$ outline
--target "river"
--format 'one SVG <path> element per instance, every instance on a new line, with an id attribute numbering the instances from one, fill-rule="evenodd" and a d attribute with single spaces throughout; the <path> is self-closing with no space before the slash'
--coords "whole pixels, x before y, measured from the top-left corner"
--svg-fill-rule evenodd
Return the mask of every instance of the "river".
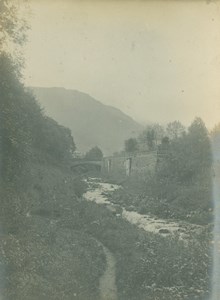
<path id="1" fill-rule="evenodd" d="M 136 225 L 138 227 L 143 229 L 148 232 L 152 232 L 156 234 L 160 234 L 164 236 L 174 235 L 175 234 L 181 239 L 186 239 L 191 236 L 192 233 L 201 229 L 201 226 L 197 225 L 190 224 L 182 221 L 175 221 L 162 219 L 155 216 L 144 214 L 140 214 L 135 211 L 126 210 L 123 206 L 119 211 L 118 207 L 120 206 L 111 203 L 106 194 L 112 192 L 123 187 L 113 184 L 101 182 L 99 178 L 89 178 L 87 181 L 89 187 L 87 191 L 84 195 L 84 197 L 87 201 L 91 201 L 101 205 L 105 205 L 107 209 L 111 211 L 117 215 L 115 216 L 125 219 L 132 224 Z"/>
<path id="2" fill-rule="evenodd" d="M 98 178 L 89 178 L 85 181 L 87 181 L 88 185 L 88 189 L 84 196 L 87 201 L 91 201 L 96 203 L 99 205 L 103 205 L 114 214 L 116 218 L 122 218 L 126 220 L 130 223 L 148 232 L 161 235 L 165 238 L 170 238 L 174 236 L 184 241 L 187 245 L 190 238 L 191 238 L 202 229 L 202 226 L 190 224 L 186 222 L 180 221 L 167 220 L 159 218 L 147 214 L 143 215 L 135 211 L 126 210 L 125 207 L 120 206 L 111 202 L 108 194 L 122 188 L 121 186 L 114 184 L 103 182 Z M 100 300 L 118 300 L 117 292 L 117 288 L 115 280 L 116 278 L 116 260 L 113 254 L 102 244 L 97 239 L 97 241 L 103 248 L 104 253 L 106 257 L 106 268 L 104 273 L 101 277 L 99 282 L 100 296 Z M 210 300 L 217 300 L 217 298 L 214 298 Z"/>

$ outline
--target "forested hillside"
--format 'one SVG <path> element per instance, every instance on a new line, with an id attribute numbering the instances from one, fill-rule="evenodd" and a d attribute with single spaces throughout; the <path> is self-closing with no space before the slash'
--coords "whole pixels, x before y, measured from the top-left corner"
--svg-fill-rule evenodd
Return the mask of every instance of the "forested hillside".
<path id="1" fill-rule="evenodd" d="M 61 124 L 71 129 L 78 151 L 85 152 L 92 147 L 97 146 L 101 148 L 106 156 L 123 148 L 123 140 L 129 137 L 137 135 L 141 131 L 142 126 L 118 109 L 105 105 L 93 98 L 89 95 L 78 91 L 61 88 L 44 88 L 36 87 L 32 89 L 42 107 L 44 108 L 46 113 Z"/>
<path id="2" fill-rule="evenodd" d="M 4 34 L 0 36 L 0 170 L 0 193 L 1 197 L 0 214 L 0 265 L 1 299 L 27 300 L 50 299 L 71 299 L 76 295 L 78 299 L 98 298 L 98 282 L 105 263 L 102 249 L 97 244 L 92 237 L 81 231 L 77 225 L 79 217 L 77 207 L 79 199 L 86 187 L 77 175 L 71 172 L 69 167 L 75 147 L 74 141 L 70 131 L 45 115 L 32 94 L 26 91 L 22 83 L 20 57 L 9 52 L 7 45 L 11 43 L 18 47 L 23 42 L 25 33 L 23 26 L 23 20 L 18 18 L 18 6 L 10 1 L 0 1 L 0 30 Z"/>

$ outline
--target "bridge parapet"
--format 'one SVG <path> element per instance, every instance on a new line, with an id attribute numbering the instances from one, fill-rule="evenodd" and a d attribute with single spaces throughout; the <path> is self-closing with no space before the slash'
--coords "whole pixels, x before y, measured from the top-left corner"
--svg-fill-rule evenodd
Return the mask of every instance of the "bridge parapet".
<path id="1" fill-rule="evenodd" d="M 135 174 L 139 173 L 144 174 L 148 172 L 148 171 L 155 170 L 156 163 L 157 157 L 157 153 L 155 152 L 148 152 L 146 153 L 135 153 L 135 155 L 114 156 L 110 157 L 106 157 L 103 159 L 102 168 L 102 172 L 107 173 L 112 173 L 119 174 L 122 176 L 130 176 L 131 174 Z"/>

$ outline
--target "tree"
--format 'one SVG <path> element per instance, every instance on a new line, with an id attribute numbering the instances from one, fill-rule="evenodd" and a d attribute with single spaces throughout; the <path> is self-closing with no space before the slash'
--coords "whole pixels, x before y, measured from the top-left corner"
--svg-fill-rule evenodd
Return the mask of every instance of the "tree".
<path id="1" fill-rule="evenodd" d="M 154 150 L 158 144 L 162 139 L 164 136 L 164 129 L 160 124 L 154 123 L 156 124 L 148 125 L 146 128 L 139 136 L 139 140 L 141 144 L 146 144 L 149 150 Z"/>
<path id="2" fill-rule="evenodd" d="M 103 154 L 100 148 L 96 146 L 92 148 L 86 153 L 85 158 L 86 160 L 97 161 L 101 161 L 103 158 Z"/>
<path id="3" fill-rule="evenodd" d="M 169 169 L 170 175 L 168 176 L 172 177 L 179 182 L 192 182 L 200 176 L 204 176 L 209 175 L 210 170 L 211 166 L 211 147 L 208 132 L 206 128 L 204 123 L 201 118 L 196 118 L 188 128 L 188 133 L 177 138 L 172 140 L 170 144 Z"/>
<path id="4" fill-rule="evenodd" d="M 220 123 L 218 123 L 212 130 L 210 134 L 212 144 L 212 148 L 213 154 L 216 159 L 220 159 L 220 150 L 219 152 L 220 146 Z"/>
<path id="5" fill-rule="evenodd" d="M 212 130 L 211 129 L 210 135 L 212 138 L 216 138 L 215 137 L 220 135 L 220 123 L 216 124 Z"/>
<path id="6" fill-rule="evenodd" d="M 174 201 L 179 207 L 183 207 L 187 210 L 197 209 L 206 210 L 212 206 L 212 199 L 211 195 L 212 187 L 211 167 L 212 161 L 212 155 L 209 135 L 205 125 L 201 118 L 196 118 L 189 127 L 187 133 L 170 141 L 168 149 L 167 155 L 162 156 L 157 165 L 157 181 L 158 185 L 157 188 L 159 195 L 162 199 L 169 199 L 169 201 Z"/>
<path id="7" fill-rule="evenodd" d="M 153 150 L 155 143 L 155 132 L 153 128 L 149 127 L 148 127 L 140 134 L 139 139 L 141 144 L 146 144 L 149 150 Z"/>
<path id="8" fill-rule="evenodd" d="M 201 173 L 207 172 L 211 165 L 212 161 L 212 153 L 211 148 L 210 137 L 207 129 L 202 119 L 197 117 L 192 123 L 188 129 L 188 137 L 189 149 L 192 159 L 191 164 L 197 169 L 199 173 L 203 172 Z"/>
<path id="9" fill-rule="evenodd" d="M 129 153 L 135 152 L 138 148 L 138 143 L 136 139 L 134 138 L 130 138 L 126 140 L 125 141 L 125 151 Z"/>
<path id="10" fill-rule="evenodd" d="M 154 131 L 155 137 L 155 142 L 157 146 L 158 144 L 158 143 L 162 141 L 162 140 L 165 135 L 164 127 L 161 125 L 157 123 L 156 123 L 152 125 L 152 127 Z"/>
<path id="11" fill-rule="evenodd" d="M 51 160 L 55 161 L 59 163 L 68 162 L 72 159 L 72 155 L 76 148 L 70 129 L 60 125 L 54 120 L 48 117 L 44 116 L 42 122 L 42 126 L 38 126 L 38 130 L 37 135 L 34 136 L 35 138 L 34 148 L 39 149 L 43 155 L 45 155 Z"/>
<path id="12" fill-rule="evenodd" d="M 20 0 L 20 3 L 15 1 L 5 0 L 0 0 L 0 13 L 1 11 L 0 18 L 0 55 L 2 52 L 9 53 L 9 45 L 15 44 L 16 46 L 21 45 L 25 42 L 26 38 L 26 31 L 28 28 L 27 22 L 23 16 L 24 12 L 23 11 L 22 18 L 20 13 L 19 12 L 19 5 L 21 2 Z"/>
<path id="13" fill-rule="evenodd" d="M 21 171 L 22 164 L 26 159 L 29 151 L 28 147 L 30 143 L 31 137 L 29 128 L 27 124 L 27 111 L 25 105 L 27 98 L 20 80 L 21 73 L 20 72 L 22 59 L 18 50 L 18 46 L 22 45 L 25 39 L 26 23 L 23 18 L 19 18 L 19 5 L 14 1 L 4 0 L 0 0 L 0 81 L 0 117 L 1 121 L 0 126 L 0 140 L 1 178 L 9 180 Z M 14 52 L 10 49 L 16 49 Z"/>
<path id="14" fill-rule="evenodd" d="M 16 73 L 7 55 L 1 54 L 0 57 L 0 92 L 1 90 L 0 99 L 0 116 L 1 120 L 0 127 L 0 138 L 2 174 L 2 178 L 11 180 L 11 176 L 14 176 L 21 171 L 22 163 L 26 160 L 31 139 L 30 128 L 28 124 L 28 119 L 27 108 L 25 104 L 27 97 L 24 92 L 23 87 L 20 83 L 16 75 Z"/>
<path id="15" fill-rule="evenodd" d="M 183 135 L 185 131 L 185 127 L 178 121 L 173 121 L 175 122 L 172 122 L 167 125 L 166 132 L 168 136 L 171 140 L 174 139 L 175 139 L 182 136 Z"/>

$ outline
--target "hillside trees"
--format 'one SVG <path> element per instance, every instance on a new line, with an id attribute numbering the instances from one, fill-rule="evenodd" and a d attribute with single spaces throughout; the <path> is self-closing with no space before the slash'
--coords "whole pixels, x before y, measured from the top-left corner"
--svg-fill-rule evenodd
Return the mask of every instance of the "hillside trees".
<path id="1" fill-rule="evenodd" d="M 178 121 L 174 121 L 169 123 L 168 122 L 166 129 L 166 133 L 168 137 L 172 140 L 173 139 L 175 139 L 182 136 L 185 132 L 186 131 L 185 127 L 181 124 L 182 123 Z"/>
<path id="2" fill-rule="evenodd" d="M 4 0 L 0 0 L 0 79 L 0 119 L 1 117 L 0 129 L 1 181 L 8 182 L 13 182 L 21 176 L 22 169 L 24 162 L 26 162 L 30 153 L 31 138 L 31 126 L 36 114 L 39 118 L 40 110 L 28 94 L 24 90 L 24 88 L 21 82 L 21 71 L 23 58 L 19 50 L 25 41 L 27 27 L 26 22 L 19 12 L 19 2 Z M 29 116 L 35 110 L 35 115 Z"/>
<path id="3" fill-rule="evenodd" d="M 171 146 L 171 154 L 170 167 L 172 171 L 173 176 L 181 182 L 192 182 L 198 178 L 198 177 L 209 175 L 209 171 L 211 167 L 211 147 L 208 132 L 202 119 L 196 118 L 192 123 L 188 129 L 188 133 L 172 141 Z"/>
<path id="4" fill-rule="evenodd" d="M 27 165 L 29 160 L 43 155 L 55 161 L 63 161 L 71 158 L 72 153 L 75 149 L 75 145 L 69 130 L 59 125 L 54 121 L 44 115 L 42 110 L 34 98 L 29 91 L 25 89 L 21 81 L 22 57 L 14 54 L 11 50 L 16 48 L 24 43 L 27 26 L 25 20 L 19 16 L 19 6 L 15 2 L 4 0 L 0 0 L 0 100 L 0 153 L 1 181 L 11 183 L 22 178 L 24 165 Z"/>
<path id="5" fill-rule="evenodd" d="M 140 142 L 147 145 L 147 146 L 149 150 L 153 150 L 155 146 L 155 132 L 152 128 L 148 128 L 144 130 L 139 137 Z"/>
<path id="6" fill-rule="evenodd" d="M 212 205 L 211 200 L 211 172 L 212 156 L 209 135 L 204 123 L 200 118 L 196 118 L 192 123 L 188 129 L 188 133 L 172 140 L 167 151 L 167 155 L 165 155 L 163 159 L 159 161 L 159 165 L 157 167 L 158 190 L 161 198 L 170 200 L 168 201 L 177 201 L 181 207 L 182 206 L 188 209 L 190 208 L 195 209 L 197 208 L 206 209 Z"/>
<path id="7" fill-rule="evenodd" d="M 97 161 L 101 161 L 103 157 L 103 155 L 102 150 L 98 147 L 96 146 L 92 148 L 86 153 L 85 158 L 86 160 Z"/>
<path id="8" fill-rule="evenodd" d="M 160 142 L 164 136 L 165 132 L 163 126 L 157 123 L 150 125 L 147 126 L 143 132 L 139 135 L 138 139 L 140 144 L 145 145 L 147 146 L 148 150 L 153 151 L 151 150 L 155 150 L 157 146 Z"/>
<path id="9" fill-rule="evenodd" d="M 0 130 L 1 152 L 2 179 L 11 180 L 15 176 L 21 172 L 22 163 L 27 159 L 31 138 L 30 128 L 28 124 L 28 109 L 25 104 L 27 100 L 27 95 L 24 94 L 23 88 L 16 75 L 16 72 L 9 58 L 4 54 L 0 54 L 0 88 L 1 92 L 0 97 L 0 113 L 1 119 Z"/>
<path id="10" fill-rule="evenodd" d="M 40 137 L 40 139 L 45 151 L 48 155 L 52 157 L 59 162 L 63 162 L 68 161 L 72 158 L 72 155 L 76 148 L 70 129 L 66 128 L 65 127 L 60 125 L 55 121 L 49 117 L 45 117 L 42 137 Z"/>
<path id="11" fill-rule="evenodd" d="M 128 153 L 132 153 L 136 151 L 137 149 L 138 151 L 138 143 L 136 139 L 135 138 L 131 138 L 126 140 L 125 141 L 125 151 Z"/>
<path id="12" fill-rule="evenodd" d="M 11 182 L 22 177 L 21 175 L 24 165 L 35 156 L 46 155 L 48 159 L 55 161 L 62 162 L 71 158 L 72 154 L 75 149 L 75 145 L 69 129 L 59 125 L 53 120 L 45 116 L 33 96 L 28 92 L 24 88 L 17 77 L 11 64 L 10 60 L 7 56 L 2 54 L 0 57 L 0 111 L 1 121 L 0 125 L 1 161 L 1 179 L 6 182 Z"/>
<path id="13" fill-rule="evenodd" d="M 189 150 L 191 155 L 192 167 L 197 170 L 197 174 L 201 175 L 202 174 L 206 174 L 210 167 L 212 162 L 212 159 L 211 146 L 209 134 L 204 122 L 201 118 L 196 118 L 192 123 L 188 130 L 188 142 L 191 147 Z"/>
<path id="14" fill-rule="evenodd" d="M 17 45 L 15 46 L 21 45 L 25 42 L 26 38 L 26 31 L 28 27 L 26 20 L 21 15 L 19 12 L 19 2 L 7 0 L 0 0 L 0 13 L 1 11 L 0 18 L 0 54 L 5 53 L 9 54 L 9 49 L 10 45 Z"/>
<path id="15" fill-rule="evenodd" d="M 131 204 L 135 203 L 141 212 L 152 213 L 164 217 L 172 217 L 176 218 L 187 219 L 192 222 L 206 224 L 212 221 L 213 216 L 212 211 L 212 156 L 210 136 L 202 118 L 196 118 L 187 129 L 183 133 L 181 127 L 174 121 L 173 124 L 175 129 L 176 124 L 181 130 L 174 134 L 171 139 L 165 135 L 157 148 L 157 160 L 155 173 L 149 173 L 143 183 L 145 187 L 145 191 L 141 193 L 136 203 L 131 196 Z M 211 137 L 216 150 L 215 154 L 219 157 L 220 133 L 220 126 L 216 126 L 212 133 Z M 131 178 L 136 189 L 137 194 L 141 189 L 135 182 L 136 178 Z M 143 199 L 143 193 L 145 198 Z"/>
<path id="16" fill-rule="evenodd" d="M 220 158 L 220 150 L 219 152 L 220 146 L 220 123 L 219 123 L 215 125 L 210 134 L 212 143 L 212 147 L 213 153 L 215 157 L 215 159 L 219 160 Z"/>

